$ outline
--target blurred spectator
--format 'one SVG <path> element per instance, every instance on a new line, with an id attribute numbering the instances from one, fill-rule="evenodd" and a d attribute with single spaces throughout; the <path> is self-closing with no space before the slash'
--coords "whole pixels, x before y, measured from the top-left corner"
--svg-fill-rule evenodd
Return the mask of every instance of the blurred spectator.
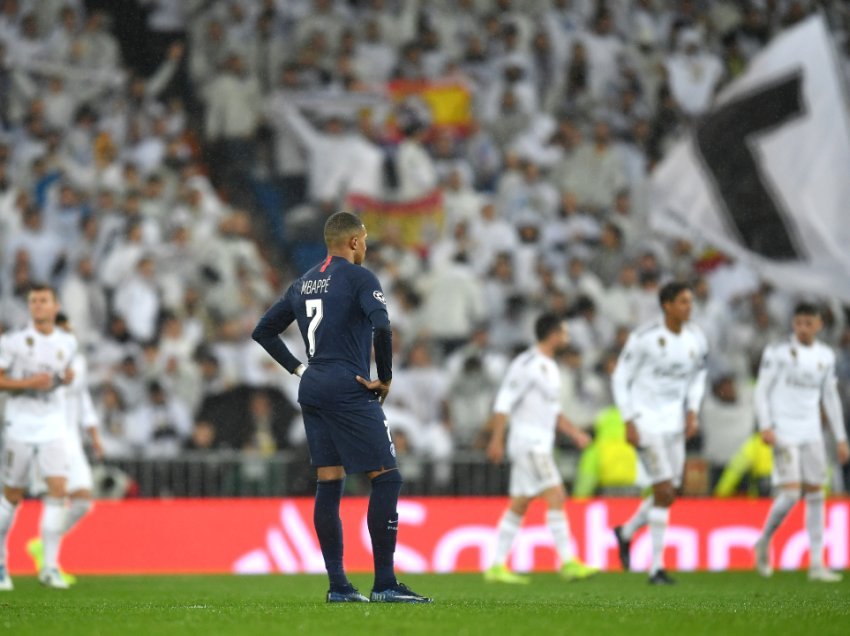
<path id="1" fill-rule="evenodd" d="M 127 437 L 137 452 L 146 457 L 157 458 L 166 458 L 178 456 L 186 440 L 190 436 L 192 427 L 191 417 L 185 405 L 167 394 L 163 386 L 153 380 L 147 385 L 145 397 L 139 405 L 127 413 Z"/>
<path id="2" fill-rule="evenodd" d="M 747 440 L 752 435 L 755 425 L 755 411 L 753 402 L 752 387 L 738 381 L 734 376 L 723 374 L 713 379 L 711 386 L 711 392 L 707 395 L 702 408 L 701 417 L 702 452 L 709 464 L 711 488 L 716 486 L 724 469 Z"/>

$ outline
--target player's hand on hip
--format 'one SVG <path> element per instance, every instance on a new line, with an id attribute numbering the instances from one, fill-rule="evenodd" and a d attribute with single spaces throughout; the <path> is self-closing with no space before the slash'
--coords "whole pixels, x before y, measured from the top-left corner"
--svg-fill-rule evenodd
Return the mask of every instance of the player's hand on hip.
<path id="1" fill-rule="evenodd" d="M 837 454 L 839 462 L 842 465 L 846 464 L 850 459 L 850 446 L 847 441 L 842 441 L 837 444 Z"/>
<path id="2" fill-rule="evenodd" d="M 763 442 L 770 446 L 775 445 L 776 439 L 775 432 L 771 429 L 766 429 L 761 431 L 760 435 Z"/>
<path id="3" fill-rule="evenodd" d="M 698 421 L 696 413 L 693 411 L 688 411 L 686 415 L 686 419 L 685 434 L 686 439 L 691 439 L 697 434 L 698 430 Z"/>
<path id="4" fill-rule="evenodd" d="M 51 374 L 45 373 L 38 373 L 28 378 L 28 388 L 33 390 L 42 391 L 48 391 L 54 388 L 54 378 Z"/>
<path id="5" fill-rule="evenodd" d="M 391 381 L 385 383 L 378 379 L 372 380 L 366 380 L 360 376 L 356 376 L 356 380 L 362 385 L 374 393 L 378 398 L 382 405 L 387 396 L 390 388 Z"/>
<path id="6" fill-rule="evenodd" d="M 75 376 L 74 372 L 72 368 L 68 367 L 65 371 L 61 378 L 62 384 L 66 385 L 70 385 L 73 381 Z"/>
<path id="7" fill-rule="evenodd" d="M 640 442 L 640 437 L 636 426 L 633 421 L 630 420 L 625 423 L 626 427 L 626 441 L 633 446 L 638 447 Z"/>

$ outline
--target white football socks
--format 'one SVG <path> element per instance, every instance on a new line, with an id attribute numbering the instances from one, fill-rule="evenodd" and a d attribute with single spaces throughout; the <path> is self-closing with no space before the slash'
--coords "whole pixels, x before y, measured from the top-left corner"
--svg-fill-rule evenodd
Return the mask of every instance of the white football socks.
<path id="1" fill-rule="evenodd" d="M 522 522 L 522 517 L 516 514 L 509 509 L 503 515 L 498 527 L 496 550 L 494 558 L 493 565 L 504 565 L 507 561 L 513 542 L 520 529 Z"/>
<path id="2" fill-rule="evenodd" d="M 805 521 L 810 540 L 810 569 L 818 569 L 823 568 L 824 510 L 824 503 L 825 499 L 823 491 L 805 493 Z"/>
<path id="3" fill-rule="evenodd" d="M 44 567 L 48 569 L 58 567 L 58 556 L 66 520 L 66 511 L 64 499 L 47 497 L 44 500 L 41 521 L 41 535 L 44 547 Z"/>
<path id="4" fill-rule="evenodd" d="M 5 565 L 6 561 L 7 542 L 7 538 L 15 517 L 17 506 L 8 501 L 5 497 L 0 496 L 0 565 Z"/>
<path id="5" fill-rule="evenodd" d="M 777 529 L 800 498 L 800 494 L 797 490 L 782 489 L 774 499 L 764 526 L 760 540 L 764 543 L 768 543 Z"/>
<path id="6" fill-rule="evenodd" d="M 648 521 L 652 550 L 652 557 L 650 574 L 654 574 L 659 570 L 664 569 L 664 561 L 663 557 L 664 549 L 664 536 L 668 525 L 670 512 L 669 508 L 663 508 L 654 506 L 649 509 L 648 516 Z"/>
<path id="7" fill-rule="evenodd" d="M 562 565 L 567 563 L 573 560 L 574 556 L 570 539 L 570 534 L 569 523 L 565 512 L 561 510 L 548 510 L 546 514 L 546 524 L 553 537 L 554 543 Z"/>
<path id="8" fill-rule="evenodd" d="M 650 495 L 642 501 L 640 505 L 632 516 L 622 527 L 622 535 L 624 539 L 629 540 L 633 537 L 635 533 L 647 524 L 649 511 L 652 508 L 654 501 L 653 495 Z"/>
<path id="9" fill-rule="evenodd" d="M 72 498 L 68 509 L 64 528 L 62 534 L 67 534 L 79 521 L 91 511 L 93 507 L 93 503 L 90 499 L 76 498 Z"/>

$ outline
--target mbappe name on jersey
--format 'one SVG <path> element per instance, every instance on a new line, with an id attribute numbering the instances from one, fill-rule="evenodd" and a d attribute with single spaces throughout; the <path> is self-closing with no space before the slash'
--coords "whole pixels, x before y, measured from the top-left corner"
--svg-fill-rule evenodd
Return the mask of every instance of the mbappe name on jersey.
<path id="1" fill-rule="evenodd" d="M 309 294 L 326 293 L 329 289 L 330 277 L 322 279 L 311 280 L 309 279 L 302 282 L 301 295 Z"/>

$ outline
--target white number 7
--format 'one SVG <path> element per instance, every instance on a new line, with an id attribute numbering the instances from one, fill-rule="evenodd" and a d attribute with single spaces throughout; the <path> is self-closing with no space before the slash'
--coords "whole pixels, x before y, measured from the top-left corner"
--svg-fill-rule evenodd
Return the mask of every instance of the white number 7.
<path id="1" fill-rule="evenodd" d="M 308 354 L 311 358 L 315 353 L 316 344 L 315 333 L 323 317 L 323 301 L 319 299 L 306 300 L 306 310 L 307 316 L 312 318 L 308 327 L 307 335 L 308 345 Z"/>

